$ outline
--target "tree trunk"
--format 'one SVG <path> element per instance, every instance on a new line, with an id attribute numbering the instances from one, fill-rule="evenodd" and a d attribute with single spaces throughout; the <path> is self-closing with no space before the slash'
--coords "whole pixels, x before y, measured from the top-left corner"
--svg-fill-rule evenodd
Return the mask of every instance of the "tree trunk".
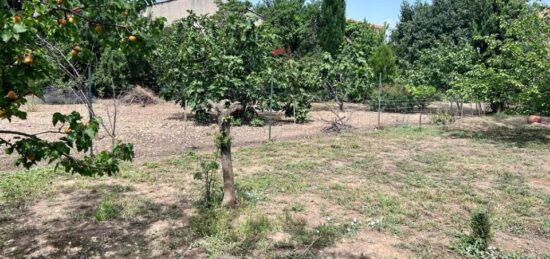
<path id="1" fill-rule="evenodd" d="M 505 107 L 505 106 L 504 102 L 494 102 L 490 104 L 491 108 L 491 112 L 494 113 L 500 113 L 504 111 Z"/>
<path id="2" fill-rule="evenodd" d="M 233 206 L 237 204 L 234 182 L 233 168 L 232 163 L 231 144 L 226 145 L 222 144 L 220 147 L 222 171 L 223 172 L 224 192 L 222 203 L 222 206 Z M 230 137 L 230 121 L 225 120 L 221 119 L 220 125 L 220 134 L 226 137 Z"/>
<path id="3" fill-rule="evenodd" d="M 236 192 L 235 191 L 234 179 L 232 162 L 231 151 L 231 146 L 223 146 L 220 148 L 221 156 L 221 160 L 223 175 L 224 189 L 224 193 L 223 197 L 222 206 L 233 206 L 237 204 Z"/>
<path id="4" fill-rule="evenodd" d="M 224 186 L 224 194 L 222 202 L 222 206 L 235 206 L 237 202 L 234 180 L 232 161 L 230 133 L 231 125 L 231 116 L 237 112 L 243 110 L 243 106 L 238 102 L 233 103 L 228 100 L 223 100 L 218 103 L 215 103 L 209 100 L 209 103 L 212 107 L 210 114 L 216 115 L 219 129 L 218 143 L 218 147 L 220 151 Z"/>
<path id="5" fill-rule="evenodd" d="M 341 101 L 337 94 L 335 90 L 330 83 L 326 83 L 327 89 L 329 93 L 330 94 L 331 94 L 337 103 L 338 103 L 340 111 L 344 111 L 344 105 L 343 101 Z"/>

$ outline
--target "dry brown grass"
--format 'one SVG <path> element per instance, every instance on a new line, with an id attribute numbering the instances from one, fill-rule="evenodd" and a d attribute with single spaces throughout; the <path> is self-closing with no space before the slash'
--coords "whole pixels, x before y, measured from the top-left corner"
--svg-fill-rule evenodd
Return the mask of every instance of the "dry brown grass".
<path id="1" fill-rule="evenodd" d="M 136 86 L 131 90 L 121 99 L 123 103 L 127 104 L 128 105 L 139 105 L 143 106 L 156 105 L 160 103 L 161 103 L 161 101 L 159 97 L 157 97 L 155 93 L 149 89 L 144 88 L 140 86 Z"/>

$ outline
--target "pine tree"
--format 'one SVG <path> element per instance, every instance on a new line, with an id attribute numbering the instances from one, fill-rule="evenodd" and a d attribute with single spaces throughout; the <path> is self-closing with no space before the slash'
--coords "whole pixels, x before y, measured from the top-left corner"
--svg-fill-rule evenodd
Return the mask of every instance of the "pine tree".
<path id="1" fill-rule="evenodd" d="M 346 6 L 345 0 L 323 0 L 321 10 L 321 15 L 319 23 L 319 36 L 320 44 L 323 50 L 332 54 L 333 55 L 337 54 L 340 46 L 344 39 L 346 20 L 345 14 Z"/>

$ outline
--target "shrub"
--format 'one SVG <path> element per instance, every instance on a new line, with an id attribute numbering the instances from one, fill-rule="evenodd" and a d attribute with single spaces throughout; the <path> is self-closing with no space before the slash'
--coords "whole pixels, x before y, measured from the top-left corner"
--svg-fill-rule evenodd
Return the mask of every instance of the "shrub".
<path id="1" fill-rule="evenodd" d="M 369 106 L 371 110 L 376 111 L 378 110 L 379 97 L 380 99 L 380 110 L 384 112 L 411 112 L 415 106 L 415 101 L 412 96 L 403 85 L 385 85 L 379 90 L 375 90 L 371 95 L 369 101 Z"/>
<path id="2" fill-rule="evenodd" d="M 490 249 L 489 246 L 492 237 L 491 232 L 491 225 L 489 216 L 487 211 L 483 210 L 476 210 L 471 214 L 470 225 L 471 230 L 470 235 L 466 236 L 466 235 L 459 236 L 458 240 L 451 245 L 451 248 L 461 254 L 469 258 L 507 258 L 497 249 Z"/>
<path id="3" fill-rule="evenodd" d="M 190 160 L 195 160 L 198 165 L 198 170 L 195 171 L 193 175 L 194 180 L 202 181 L 204 190 L 203 197 L 203 207 L 211 207 L 218 203 L 222 199 L 223 193 L 215 193 L 216 189 L 217 183 L 215 179 L 215 175 L 218 171 L 219 167 L 217 160 L 217 154 L 214 154 L 214 158 L 210 159 L 202 157 L 193 152 L 187 153 L 187 157 Z"/>
<path id="4" fill-rule="evenodd" d="M 445 126 L 454 123 L 455 119 L 453 115 L 449 113 L 436 113 L 438 114 L 430 115 L 430 119 L 431 123 L 437 125 L 441 125 Z"/>
<path id="5" fill-rule="evenodd" d="M 436 88 L 432 86 L 419 86 L 407 85 L 406 88 L 407 91 L 416 103 L 423 108 L 424 108 L 428 105 L 429 101 L 429 100 L 433 100 L 436 96 L 437 94 L 437 88 Z"/>
<path id="6" fill-rule="evenodd" d="M 471 216 L 470 224 L 471 232 L 470 236 L 474 241 L 479 242 L 480 248 L 486 250 L 491 240 L 491 226 L 489 216 L 487 212 L 483 210 L 479 210 L 474 212 Z"/>
<path id="7" fill-rule="evenodd" d="M 213 122 L 214 121 L 212 117 L 204 110 L 199 110 L 195 111 L 195 120 L 197 124 L 202 125 L 207 125 Z"/>
<path id="8" fill-rule="evenodd" d="M 250 126 L 255 127 L 263 127 L 265 124 L 265 120 L 263 118 L 259 117 L 254 117 L 250 122 Z"/>
<path id="9" fill-rule="evenodd" d="M 242 118 L 232 118 L 231 122 L 231 126 L 234 127 L 239 127 L 243 125 L 243 122 Z"/>
<path id="10" fill-rule="evenodd" d="M 291 103 L 290 103 L 283 107 L 283 108 L 285 112 L 285 117 L 289 118 L 293 116 L 297 123 L 301 124 L 306 122 L 307 121 L 309 112 L 311 108 L 311 104 L 310 104 L 309 100 L 304 101 Z M 293 109 L 296 104 L 296 110 Z"/>

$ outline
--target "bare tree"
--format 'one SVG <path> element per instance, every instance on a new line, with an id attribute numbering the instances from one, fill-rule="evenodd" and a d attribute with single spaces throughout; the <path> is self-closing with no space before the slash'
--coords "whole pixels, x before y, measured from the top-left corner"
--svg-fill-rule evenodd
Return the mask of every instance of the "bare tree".
<path id="1" fill-rule="evenodd" d="M 219 132 L 216 138 L 216 144 L 220 152 L 222 169 L 223 173 L 224 193 L 222 203 L 223 206 L 233 206 L 237 204 L 232 163 L 230 130 L 231 126 L 231 116 L 237 112 L 243 109 L 242 105 L 238 102 L 232 102 L 226 99 L 216 103 L 210 100 L 208 102 L 211 108 L 209 113 L 216 117 L 219 130 Z"/>

